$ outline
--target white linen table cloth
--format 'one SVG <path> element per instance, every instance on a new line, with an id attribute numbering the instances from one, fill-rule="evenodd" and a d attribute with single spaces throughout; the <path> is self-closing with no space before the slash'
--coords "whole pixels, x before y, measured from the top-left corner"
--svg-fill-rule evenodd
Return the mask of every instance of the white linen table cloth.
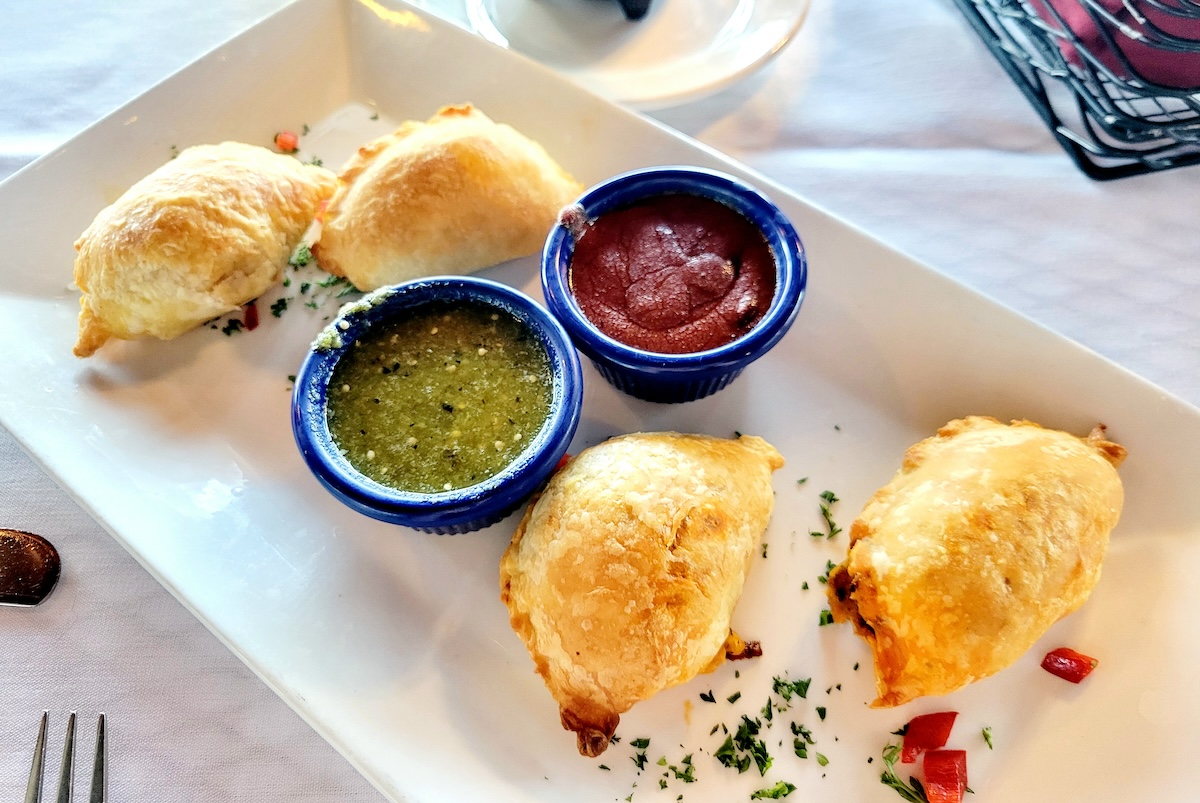
<path id="1" fill-rule="evenodd" d="M 915 257 L 1136 372 L 1195 405 L 1200 399 L 1200 167 L 1105 183 L 1091 182 L 1064 154 L 949 0 L 816 0 L 802 32 L 765 70 L 706 99 L 655 114 L 658 119 L 723 151 Z M 38 610 L 0 608 L 0 799 L 19 800 L 41 709 L 54 712 L 49 772 L 54 772 L 67 710 L 80 711 L 80 763 L 88 767 L 96 712 L 109 713 L 111 801 L 179 802 L 378 801 L 383 798 L 161 587 L 26 456 L 0 428 L 0 526 L 45 534 L 63 553 L 65 572 L 55 596 Z M 7 1 L 0 12 L 0 180 L 283 4 L 283 0 L 131 0 L 126 3 Z"/>

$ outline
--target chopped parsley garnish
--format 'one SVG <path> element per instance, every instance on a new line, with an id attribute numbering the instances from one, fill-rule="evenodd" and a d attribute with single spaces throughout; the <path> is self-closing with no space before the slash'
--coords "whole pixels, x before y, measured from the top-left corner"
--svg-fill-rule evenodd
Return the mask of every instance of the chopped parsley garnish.
<path id="1" fill-rule="evenodd" d="M 311 283 L 307 282 L 303 282 L 300 286 L 300 294 L 307 294 L 311 287 Z"/>
<path id="2" fill-rule="evenodd" d="M 827 562 L 824 574 L 820 575 L 817 579 L 820 584 L 827 584 L 829 576 L 837 566 L 832 560 L 827 560 Z"/>
<path id="3" fill-rule="evenodd" d="M 302 126 L 301 135 L 306 135 L 310 133 L 310 127 L 306 122 Z"/>
<path id="4" fill-rule="evenodd" d="M 378 120 L 379 118 L 379 114 L 378 112 L 374 112 L 374 113 L 370 115 L 369 119 L 372 120 Z"/>
<path id="5" fill-rule="evenodd" d="M 809 590 L 809 585 L 807 581 L 803 581 L 805 582 L 802 582 L 801 590 Z"/>
<path id="6" fill-rule="evenodd" d="M 993 742 L 993 734 L 991 726 L 982 727 L 982 736 L 989 749 L 994 749 Z"/>
<path id="7" fill-rule="evenodd" d="M 761 548 L 761 553 L 763 558 L 766 559 L 768 556 L 768 548 L 769 544 L 767 542 L 763 542 Z"/>
<path id="8" fill-rule="evenodd" d="M 738 691 L 726 698 L 728 703 L 735 703 L 741 697 L 741 693 L 742 692 Z"/>
<path id="9" fill-rule="evenodd" d="M 695 769 L 692 763 L 692 754 L 688 753 L 679 763 L 683 765 L 683 769 L 675 765 L 668 765 L 668 769 L 674 774 L 676 780 L 680 780 L 686 783 L 694 783 L 696 779 L 694 774 Z"/>
<path id="10" fill-rule="evenodd" d="M 735 734 L 729 735 L 721 746 L 712 755 L 724 766 L 737 769 L 739 773 L 744 773 L 753 763 L 758 769 L 763 776 L 773 762 L 768 752 L 764 741 L 757 738 L 761 728 L 761 721 L 744 715 Z"/>
<path id="11" fill-rule="evenodd" d="M 784 781 L 780 781 L 771 787 L 758 790 L 749 795 L 751 800 L 766 799 L 781 799 L 791 794 L 797 788 L 793 785 Z"/>
<path id="12" fill-rule="evenodd" d="M 769 722 L 773 720 L 774 709 L 772 700 L 768 698 L 767 702 L 761 711 L 762 718 Z"/>
<path id="13" fill-rule="evenodd" d="M 296 375 L 288 375 L 288 381 L 294 384 L 296 377 Z"/>
<path id="14" fill-rule="evenodd" d="M 822 706 L 815 707 L 816 712 L 821 720 L 824 721 L 826 717 L 826 708 Z"/>
<path id="15" fill-rule="evenodd" d="M 311 309 L 317 309 L 319 306 L 316 301 L 309 301 L 305 303 L 305 306 Z"/>
<path id="16" fill-rule="evenodd" d="M 639 771 L 645 769 L 647 761 L 647 756 L 644 750 L 640 750 L 630 759 L 635 763 Z"/>
<path id="17" fill-rule="evenodd" d="M 630 744 L 633 748 L 638 749 L 647 749 L 650 743 L 650 738 L 639 738 L 631 741 Z"/>
<path id="18" fill-rule="evenodd" d="M 801 698 L 806 698 L 809 687 L 811 683 L 811 678 L 791 681 L 778 677 L 773 677 L 773 691 L 786 702 L 791 701 L 793 694 Z M 782 706 L 779 710 L 785 710 Z"/>
<path id="19" fill-rule="evenodd" d="M 611 771 L 609 767 L 608 766 L 604 764 L 599 764 L 598 768 L 605 771 Z"/>
<path id="20" fill-rule="evenodd" d="M 822 516 L 828 529 L 828 534 L 824 537 L 831 539 L 841 532 L 841 528 L 837 526 L 832 517 L 831 510 L 832 505 L 840 501 L 832 491 L 826 490 L 820 494 L 821 501 L 820 510 Z"/>
<path id="21" fill-rule="evenodd" d="M 307 164 L 319 167 L 323 166 L 323 161 L 321 158 L 314 156 L 307 162 L 304 163 Z"/>
<path id="22" fill-rule="evenodd" d="M 288 305 L 289 299 L 284 297 L 273 302 L 270 306 L 270 310 L 273 316 L 277 318 L 281 317 L 286 310 Z"/>
<path id="23" fill-rule="evenodd" d="M 881 783 L 897 792 L 901 798 L 909 803 L 929 803 L 922 784 L 917 778 L 910 777 L 907 785 L 896 775 L 894 767 L 900 753 L 900 746 L 890 743 L 884 748 L 882 756 L 885 768 L 880 777 Z"/>
<path id="24" fill-rule="evenodd" d="M 834 623 L 833 615 L 829 609 L 822 609 L 819 616 L 819 626 L 825 626 Z"/>
<path id="25" fill-rule="evenodd" d="M 795 738 L 793 740 L 793 748 L 795 753 L 799 758 L 806 759 L 808 756 L 807 749 L 808 745 L 816 744 L 811 731 L 804 726 L 793 722 L 789 725 Z"/>
<path id="26" fill-rule="evenodd" d="M 177 145 L 172 144 L 170 147 L 171 159 L 174 160 L 180 155 L 180 151 Z"/>
<path id="27" fill-rule="evenodd" d="M 238 319 L 229 319 L 221 330 L 226 336 L 230 336 L 236 332 L 243 330 L 243 322 Z"/>
<path id="28" fill-rule="evenodd" d="M 715 703 L 715 698 L 713 693 L 710 689 L 710 691 L 702 693 L 701 692 L 699 696 L 701 700 L 710 703 Z"/>
<path id="29" fill-rule="evenodd" d="M 804 477 L 797 480 L 797 484 L 799 485 L 803 485 L 808 481 L 808 477 Z"/>
<path id="30" fill-rule="evenodd" d="M 858 671 L 859 667 L 860 664 L 857 662 L 853 665 L 853 671 Z"/>
<path id="31" fill-rule="evenodd" d="M 741 438 L 743 434 L 742 432 L 735 430 L 734 429 L 734 434 L 735 438 Z"/>
<path id="32" fill-rule="evenodd" d="M 816 751 L 815 755 L 817 762 L 820 766 L 827 766 L 829 762 L 827 758 L 822 754 Z"/>
<path id="33" fill-rule="evenodd" d="M 295 252 L 288 263 L 294 268 L 299 268 L 308 265 L 312 260 L 312 254 L 308 245 L 300 245 Z"/>

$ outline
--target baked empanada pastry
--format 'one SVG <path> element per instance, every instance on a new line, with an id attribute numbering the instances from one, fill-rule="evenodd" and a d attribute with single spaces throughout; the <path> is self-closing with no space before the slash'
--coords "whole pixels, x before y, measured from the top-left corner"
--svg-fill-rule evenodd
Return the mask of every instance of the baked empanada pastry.
<path id="1" fill-rule="evenodd" d="M 322 269 L 348 279 L 362 291 L 427 275 L 467 273 L 540 250 L 561 209 L 580 194 L 582 187 L 549 156 L 542 146 L 507 125 L 496 123 L 470 105 L 444 107 L 427 122 L 407 121 L 391 134 L 362 146 L 343 168 L 336 193 L 324 215 L 321 235 L 312 250 Z"/>
<path id="2" fill-rule="evenodd" d="M 76 242 L 75 282 L 82 291 L 78 341 L 73 352 L 80 357 L 90 356 L 109 339 L 173 338 L 206 321 L 235 310 L 254 299 L 279 280 L 291 254 L 315 216 L 318 206 L 332 195 L 337 179 L 332 172 L 248 143 L 226 142 L 190 147 L 133 186 L 99 214 Z"/>
<path id="3" fill-rule="evenodd" d="M 730 619 L 773 508 L 771 474 L 784 463 L 778 452 L 761 437 L 743 436 L 734 440 L 674 433 L 641 433 L 617 437 L 581 452 L 556 474 L 522 519 L 500 564 L 501 598 L 508 606 L 512 627 L 525 643 L 540 674 L 559 705 L 562 726 L 576 733 L 580 754 L 596 757 L 606 749 L 622 714 L 635 703 L 718 666 L 725 656 L 727 640 L 741 648 L 741 640 L 731 634 Z"/>
<path id="4" fill-rule="evenodd" d="M 1107 440 L 1099 426 L 1086 439 L 1019 420 L 1007 425 L 986 416 L 951 421 L 934 436 L 909 447 L 899 473 L 872 497 L 851 527 L 849 557 L 829 575 L 828 592 L 835 621 L 850 621 L 873 649 L 877 690 L 876 707 L 897 706 L 920 696 L 945 694 L 1009 666 L 1036 642 L 1050 626 L 1082 605 L 1098 581 L 1110 534 L 1122 509 L 1123 489 L 1116 468 L 1125 456 L 1124 448 Z"/>

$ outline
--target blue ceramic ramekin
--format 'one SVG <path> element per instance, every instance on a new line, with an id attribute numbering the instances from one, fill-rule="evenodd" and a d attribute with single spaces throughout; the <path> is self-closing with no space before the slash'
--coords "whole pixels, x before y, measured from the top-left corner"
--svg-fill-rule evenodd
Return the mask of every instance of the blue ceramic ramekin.
<path id="1" fill-rule="evenodd" d="M 665 166 L 638 170 L 616 176 L 586 191 L 577 203 L 587 221 L 657 195 L 688 194 L 718 201 L 740 213 L 762 232 L 776 265 L 776 287 L 774 300 L 758 323 L 747 334 L 718 348 L 684 354 L 656 353 L 631 346 L 607 336 L 584 315 L 570 288 L 570 266 L 575 244 L 574 236 L 563 222 L 553 227 L 542 254 L 541 281 L 548 308 L 563 324 L 577 348 L 592 360 L 599 372 L 615 387 L 635 397 L 654 402 L 686 402 L 707 396 L 729 385 L 747 365 L 764 354 L 782 338 L 796 318 L 805 293 L 807 268 L 804 249 L 796 230 L 780 209 L 759 191 L 732 176 L 702 168 L 683 166 Z"/>
<path id="2" fill-rule="evenodd" d="M 580 361 L 563 327 L 531 298 L 508 286 L 476 277 L 448 276 L 420 279 L 400 285 L 382 288 L 343 308 L 336 319 L 319 334 L 296 377 L 292 408 L 293 433 L 303 458 L 318 480 L 340 501 L 369 517 L 433 533 L 452 534 L 469 532 L 497 522 L 523 504 L 551 474 L 569 446 L 579 423 L 583 394 Z M 363 475 L 341 454 L 330 433 L 326 413 L 328 385 L 340 357 L 373 326 L 397 314 L 434 301 L 467 301 L 485 304 L 511 314 L 539 339 L 545 350 L 551 371 L 552 394 L 548 419 L 517 458 L 499 473 L 473 486 L 438 493 L 420 493 L 397 490 Z"/>

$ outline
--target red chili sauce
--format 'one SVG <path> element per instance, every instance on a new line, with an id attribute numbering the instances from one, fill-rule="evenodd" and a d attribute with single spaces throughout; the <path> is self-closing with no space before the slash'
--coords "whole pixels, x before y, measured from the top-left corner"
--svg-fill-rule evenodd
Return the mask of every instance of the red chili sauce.
<path id="1" fill-rule="evenodd" d="M 588 224 L 576 241 L 570 268 L 570 287 L 585 316 L 605 334 L 635 348 L 662 353 L 689 353 L 720 347 L 749 332 L 769 308 L 775 293 L 775 264 L 763 234 L 741 214 L 719 202 L 696 196 L 682 194 L 658 196 L 602 215 Z"/>

